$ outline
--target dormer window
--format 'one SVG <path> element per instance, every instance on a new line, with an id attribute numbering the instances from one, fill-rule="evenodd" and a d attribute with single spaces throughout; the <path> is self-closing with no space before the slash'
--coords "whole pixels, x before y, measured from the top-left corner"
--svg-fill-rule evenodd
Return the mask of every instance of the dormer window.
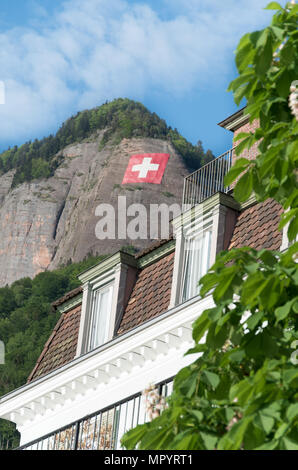
<path id="1" fill-rule="evenodd" d="M 95 349 L 112 340 L 119 326 L 125 306 L 130 294 L 137 271 L 137 261 L 133 256 L 119 251 L 78 276 L 83 286 L 83 296 L 81 317 L 77 348 L 76 357 Z M 128 276 L 130 282 L 126 282 Z"/>
<path id="2" fill-rule="evenodd" d="M 210 266 L 211 238 L 211 228 L 196 234 L 193 234 L 185 238 L 184 247 L 184 251 L 183 270 L 181 286 L 181 301 L 183 302 L 199 294 L 199 290 L 198 283 L 201 277 L 206 274 Z"/>
<path id="3" fill-rule="evenodd" d="M 90 333 L 89 350 L 92 350 L 108 341 L 109 337 L 109 323 L 111 312 L 112 307 L 113 287 L 113 283 L 108 284 L 92 292 L 91 309 Z"/>
<path id="4" fill-rule="evenodd" d="M 176 242 L 174 267 L 170 303 L 168 308 L 172 308 L 179 304 L 193 298 L 199 294 L 199 280 L 204 276 L 215 261 L 217 253 L 222 250 L 227 249 L 231 236 L 233 232 L 239 209 L 239 204 L 229 195 L 219 192 L 199 203 L 184 212 L 172 221 Z"/>

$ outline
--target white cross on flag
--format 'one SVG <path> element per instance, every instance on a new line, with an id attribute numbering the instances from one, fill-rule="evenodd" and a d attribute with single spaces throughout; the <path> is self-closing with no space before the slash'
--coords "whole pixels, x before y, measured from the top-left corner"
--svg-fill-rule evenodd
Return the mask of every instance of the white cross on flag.
<path id="1" fill-rule="evenodd" d="M 133 183 L 149 183 L 160 184 L 170 155 L 169 154 L 155 153 L 150 154 L 140 154 L 131 156 L 130 160 L 123 179 L 122 184 Z"/>

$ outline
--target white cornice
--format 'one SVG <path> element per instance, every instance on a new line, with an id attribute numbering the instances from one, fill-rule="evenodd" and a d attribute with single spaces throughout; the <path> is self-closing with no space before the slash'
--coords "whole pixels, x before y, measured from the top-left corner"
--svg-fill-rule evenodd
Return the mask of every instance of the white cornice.
<path id="1" fill-rule="evenodd" d="M 241 116 L 241 117 L 230 122 L 223 127 L 228 130 L 234 131 L 236 130 L 244 124 L 248 122 L 250 117 L 247 113 L 246 115 Z"/>
<path id="2" fill-rule="evenodd" d="M 160 259 L 169 254 L 175 250 L 175 239 L 171 239 L 173 240 L 170 240 L 166 243 L 146 254 L 137 259 L 138 264 L 138 268 L 142 269 L 148 266 L 153 263 L 157 262 Z"/>
<path id="3" fill-rule="evenodd" d="M 74 416 L 81 412 L 74 404 L 88 394 L 89 399 L 104 387 L 106 391 L 104 396 L 105 406 L 110 406 L 109 399 L 114 400 L 116 396 L 123 394 L 124 384 L 129 381 L 136 386 L 136 378 L 135 367 L 151 361 L 152 367 L 157 369 L 168 362 L 179 353 L 183 358 L 183 352 L 193 345 L 191 325 L 204 309 L 213 305 L 212 298 L 201 299 L 197 297 L 169 311 L 131 331 L 92 352 L 80 357 L 63 367 L 1 398 L 0 403 L 0 417 L 17 423 L 18 429 L 21 430 L 39 426 L 41 422 L 55 416 L 53 427 L 50 432 L 58 427 L 57 421 L 71 401 L 73 412 L 73 420 L 83 416 Z M 109 386 L 117 387 L 118 395 L 109 395 Z M 174 363 L 171 367 L 177 367 L 177 358 Z M 140 364 L 136 364 L 136 358 L 140 359 Z M 64 422 L 65 426 L 69 422 Z M 101 408 L 100 404 L 97 409 Z"/>
<path id="4" fill-rule="evenodd" d="M 130 254 L 119 251 L 105 259 L 93 267 L 80 274 L 78 277 L 80 281 L 84 284 L 88 282 L 92 282 L 92 281 L 108 271 L 116 268 L 120 263 L 135 267 L 137 267 L 137 262 L 134 256 L 130 255 Z"/>
<path id="5" fill-rule="evenodd" d="M 240 210 L 240 204 L 231 196 L 227 194 L 221 192 L 217 192 L 217 193 L 203 201 L 203 202 L 192 207 L 174 219 L 172 222 L 175 230 L 182 226 L 184 226 L 194 220 L 199 219 L 203 216 L 206 217 L 209 212 L 210 217 L 212 213 L 211 211 L 217 206 L 222 205 L 238 211 Z"/>
<path id="6" fill-rule="evenodd" d="M 77 306 L 82 303 L 82 299 L 83 295 L 81 292 L 80 294 L 58 306 L 57 308 L 61 314 L 66 312 L 71 309 L 75 308 Z"/>

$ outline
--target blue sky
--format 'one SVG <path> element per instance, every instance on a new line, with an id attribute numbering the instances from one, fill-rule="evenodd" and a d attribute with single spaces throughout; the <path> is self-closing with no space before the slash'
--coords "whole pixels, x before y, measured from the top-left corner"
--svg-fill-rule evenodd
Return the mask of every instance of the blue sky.
<path id="1" fill-rule="evenodd" d="M 273 12 L 263 10 L 267 0 L 106 0 L 1 0 L 0 35 L 0 80 L 5 82 L 7 103 L 0 105 L 0 149 L 54 133 L 65 119 L 80 110 L 93 107 L 118 97 L 126 97 L 140 101 L 178 130 L 193 143 L 202 140 L 205 149 L 210 148 L 217 156 L 231 147 L 232 134 L 216 126 L 218 122 L 237 110 L 231 94 L 226 92 L 228 84 L 236 75 L 234 60 L 234 51 L 241 36 L 247 32 L 262 28 L 268 24 Z"/>

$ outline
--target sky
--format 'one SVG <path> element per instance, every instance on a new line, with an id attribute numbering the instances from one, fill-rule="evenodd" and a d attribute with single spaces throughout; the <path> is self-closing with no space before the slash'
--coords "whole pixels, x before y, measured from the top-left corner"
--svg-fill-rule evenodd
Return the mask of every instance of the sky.
<path id="1" fill-rule="evenodd" d="M 237 76 L 234 60 L 234 52 L 242 34 L 268 26 L 273 13 L 264 9 L 269 0 L 65 0 L 0 0 L 0 80 L 5 86 L 5 104 L 0 104 L 0 150 L 55 133 L 66 119 L 81 110 L 92 108 L 119 97 L 125 97 L 142 102 L 150 111 L 155 112 L 195 145 L 201 139 L 205 150 L 211 149 L 216 157 L 232 146 L 232 134 L 216 125 L 237 110 L 232 94 L 226 91 L 230 81 Z"/>

